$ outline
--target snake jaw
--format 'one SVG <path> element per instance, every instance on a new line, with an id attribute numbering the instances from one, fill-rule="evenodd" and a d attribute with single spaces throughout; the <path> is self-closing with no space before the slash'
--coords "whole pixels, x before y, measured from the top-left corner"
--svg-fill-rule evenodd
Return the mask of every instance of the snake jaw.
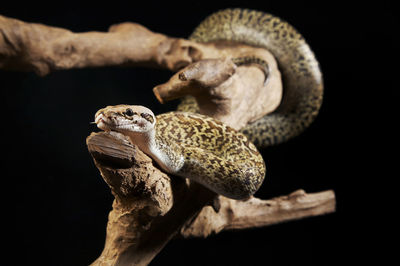
<path id="1" fill-rule="evenodd" d="M 98 128 L 103 130 L 106 131 L 111 131 L 112 129 L 110 128 L 109 123 L 106 122 L 107 118 L 105 117 L 103 113 L 99 113 L 95 115 L 95 119 L 94 123 L 96 124 Z"/>

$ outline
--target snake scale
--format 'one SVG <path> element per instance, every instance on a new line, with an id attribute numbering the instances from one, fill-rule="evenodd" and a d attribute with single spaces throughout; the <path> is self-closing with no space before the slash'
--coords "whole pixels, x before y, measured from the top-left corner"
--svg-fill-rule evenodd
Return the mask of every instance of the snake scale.
<path id="1" fill-rule="evenodd" d="M 213 118 L 196 113 L 199 109 L 193 97 L 186 97 L 178 107 L 178 111 L 155 116 L 151 110 L 145 107 L 125 105 L 109 106 L 98 111 L 95 116 L 95 122 L 100 129 L 117 131 L 125 135 L 144 152 L 153 158 L 163 170 L 171 174 L 189 178 L 226 197 L 237 199 L 245 199 L 254 194 L 262 184 L 265 174 L 265 165 L 262 157 L 256 147 L 265 147 L 283 142 L 299 134 L 313 121 L 319 110 L 322 100 L 323 89 L 321 72 L 313 53 L 301 35 L 290 25 L 277 17 L 262 12 L 244 9 L 226 9 L 210 15 L 195 30 L 189 39 L 198 42 L 213 42 L 224 41 L 239 42 L 254 46 L 267 48 L 276 58 L 283 77 L 284 91 L 283 100 L 277 110 L 246 126 L 240 132 Z M 238 65 L 252 63 L 262 65 L 265 74 L 268 75 L 268 66 L 264 66 L 265 61 L 255 58 L 238 58 L 233 61 Z"/>

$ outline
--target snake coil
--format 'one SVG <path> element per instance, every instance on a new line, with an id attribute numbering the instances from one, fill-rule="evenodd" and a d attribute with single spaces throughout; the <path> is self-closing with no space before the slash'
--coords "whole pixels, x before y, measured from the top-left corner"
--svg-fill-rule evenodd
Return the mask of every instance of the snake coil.
<path id="1" fill-rule="evenodd" d="M 245 126 L 241 131 L 258 147 L 265 147 L 281 143 L 300 134 L 304 129 L 308 127 L 318 114 L 322 102 L 323 92 L 323 82 L 319 64 L 309 46 L 301 35 L 291 25 L 277 17 L 267 13 L 246 9 L 227 9 L 215 13 L 206 18 L 194 31 L 189 39 L 201 43 L 224 41 L 240 42 L 249 45 L 268 49 L 275 57 L 282 75 L 284 89 L 282 102 L 275 111 Z M 182 111 L 196 111 L 197 105 L 192 97 L 186 97 L 177 108 Z"/>

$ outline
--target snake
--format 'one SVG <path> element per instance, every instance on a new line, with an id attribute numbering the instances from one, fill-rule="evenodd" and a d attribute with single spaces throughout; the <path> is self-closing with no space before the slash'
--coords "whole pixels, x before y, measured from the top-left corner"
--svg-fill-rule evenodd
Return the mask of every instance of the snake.
<path id="1" fill-rule="evenodd" d="M 306 41 L 291 25 L 277 17 L 267 13 L 246 9 L 227 9 L 212 14 L 199 24 L 190 37 L 192 41 L 205 43 L 223 41 L 237 42 L 268 49 L 275 57 L 282 75 L 284 89 L 282 102 L 276 110 L 249 124 L 240 130 L 236 130 L 213 118 L 198 113 L 198 105 L 192 96 L 183 99 L 177 110 L 155 116 L 151 110 L 143 106 L 135 105 L 124 105 L 108 106 L 98 111 L 95 116 L 95 122 L 100 129 L 107 131 L 117 131 L 128 137 L 132 143 L 149 156 L 167 173 L 187 178 L 201 184 L 216 193 L 234 199 L 247 199 L 259 189 L 265 177 L 266 167 L 258 148 L 279 144 L 296 136 L 309 126 L 318 113 L 322 103 L 323 87 L 322 76 L 318 62 Z M 237 65 L 254 63 L 260 65 L 267 78 L 269 69 L 265 61 L 252 57 L 232 59 Z"/>
<path id="2" fill-rule="evenodd" d="M 97 111 L 95 115 L 95 122 L 99 128 L 105 131 L 116 131 L 128 137 L 131 143 L 136 145 L 142 151 L 151 157 L 161 169 L 170 174 L 190 179 L 204 186 L 215 193 L 229 198 L 242 200 L 247 199 L 257 191 L 264 180 L 266 169 L 264 160 L 254 144 L 242 133 L 211 117 L 195 113 L 173 111 L 155 116 L 153 112 L 146 107 L 138 105 L 118 105 L 114 106 L 108 106 Z"/>
<path id="3" fill-rule="evenodd" d="M 323 96 L 323 85 L 322 74 L 317 59 L 302 35 L 292 26 L 287 22 L 274 15 L 260 11 L 245 9 L 235 8 L 222 10 L 212 14 L 203 20 L 195 29 L 189 38 L 190 40 L 201 43 L 220 42 L 236 42 L 266 49 L 273 54 L 278 63 L 278 67 L 282 74 L 283 92 L 283 97 L 280 104 L 275 111 L 249 123 L 239 130 L 252 142 L 259 148 L 263 148 L 282 143 L 300 134 L 313 122 L 321 107 Z M 199 112 L 199 108 L 194 97 L 186 96 L 177 107 L 178 111 Z M 261 64 L 248 59 L 243 62 Z"/>

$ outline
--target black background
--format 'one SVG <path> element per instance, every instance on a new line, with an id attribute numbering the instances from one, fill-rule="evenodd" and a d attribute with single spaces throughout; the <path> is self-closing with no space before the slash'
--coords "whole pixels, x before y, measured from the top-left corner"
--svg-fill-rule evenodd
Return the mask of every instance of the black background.
<path id="1" fill-rule="evenodd" d="M 290 193 L 300 188 L 312 193 L 334 188 L 337 199 L 337 213 L 258 229 L 233 232 L 226 232 L 204 239 L 172 240 L 153 261 L 152 265 L 323 265 L 372 259 L 377 254 L 374 246 L 379 243 L 371 240 L 381 228 L 370 223 L 369 211 L 380 212 L 371 192 L 363 185 L 374 183 L 378 178 L 374 170 L 375 158 L 385 155 L 374 151 L 372 147 L 385 145 L 390 138 L 389 130 L 385 130 L 386 119 L 395 107 L 387 101 L 393 97 L 393 84 L 391 80 L 396 17 L 393 4 L 379 1 L 379 5 L 364 2 L 358 5 L 342 2 L 298 3 L 301 1 L 232 1 L 226 2 L 210 1 L 180 2 L 134 1 L 95 3 L 91 5 L 69 2 L 54 2 L 43 4 L 36 1 L 30 4 L 10 3 L 0 6 L 0 14 L 29 22 L 35 22 L 69 29 L 76 32 L 105 31 L 113 24 L 128 21 L 140 23 L 153 31 L 176 37 L 187 37 L 200 21 L 213 12 L 226 7 L 244 7 L 265 11 L 281 17 L 297 28 L 307 40 L 319 60 L 324 76 L 325 90 L 324 101 L 320 114 L 312 125 L 304 134 L 282 145 L 262 150 L 268 168 L 266 181 L 256 196 L 265 199 Z M 144 105 L 159 113 L 174 109 L 178 101 L 163 105 L 159 104 L 152 93 L 152 87 L 166 81 L 171 75 L 170 71 L 141 68 L 95 68 L 54 72 L 43 78 L 31 73 L 0 71 L 0 79 L 2 110 L 2 152 L 5 158 L 1 176 L 3 197 L 1 219 L 6 222 L 2 227 L 2 234 L 7 235 L 6 250 L 0 265 L 88 265 L 99 256 L 104 244 L 107 216 L 113 200 L 109 189 L 100 176 L 86 148 L 85 139 L 96 128 L 90 124 L 97 109 L 109 105 L 124 103 Z"/>

